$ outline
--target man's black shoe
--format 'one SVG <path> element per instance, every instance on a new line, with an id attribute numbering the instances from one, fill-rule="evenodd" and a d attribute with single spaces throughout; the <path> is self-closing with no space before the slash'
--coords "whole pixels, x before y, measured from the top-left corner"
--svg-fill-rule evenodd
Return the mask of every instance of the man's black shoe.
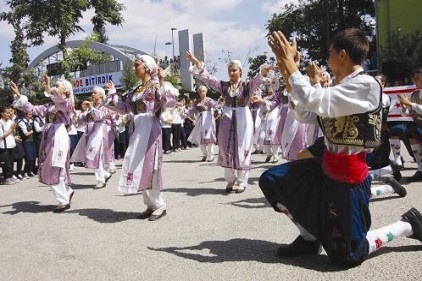
<path id="1" fill-rule="evenodd" d="M 396 193 L 401 197 L 405 197 L 407 195 L 407 191 L 400 183 L 395 180 L 397 179 L 391 178 L 387 178 L 386 181 L 386 183 L 392 187 L 395 193 Z"/>
<path id="2" fill-rule="evenodd" d="M 413 208 L 408 211 L 402 215 L 403 220 L 411 224 L 412 227 L 413 235 L 408 238 L 411 238 L 416 239 L 422 242 L 422 216 L 418 210 L 414 208 Z"/>
<path id="3" fill-rule="evenodd" d="M 154 211 L 155 210 L 149 209 L 147 209 L 141 213 L 140 214 L 138 217 L 138 219 L 146 219 L 150 217 Z"/>
<path id="4" fill-rule="evenodd" d="M 420 171 L 416 171 L 416 173 L 412 176 L 408 178 L 407 177 L 407 182 L 417 182 L 422 181 L 422 172 Z"/>
<path id="5" fill-rule="evenodd" d="M 307 255 L 315 255 L 319 254 L 322 250 L 320 243 L 317 240 L 313 241 L 306 241 L 302 236 L 298 236 L 291 244 L 287 245 L 282 245 L 277 248 L 276 255 L 278 257 L 284 258 L 285 257 L 295 257 Z"/>
<path id="6" fill-rule="evenodd" d="M 398 182 L 402 179 L 402 175 L 401 174 L 399 165 L 394 161 L 392 159 L 390 164 L 392 168 L 393 173 L 392 174 L 395 180 Z"/>
<path id="7" fill-rule="evenodd" d="M 53 211 L 53 213 L 61 213 L 65 211 L 66 210 L 70 209 L 71 205 L 69 204 L 65 204 L 67 205 L 58 205 Z"/>

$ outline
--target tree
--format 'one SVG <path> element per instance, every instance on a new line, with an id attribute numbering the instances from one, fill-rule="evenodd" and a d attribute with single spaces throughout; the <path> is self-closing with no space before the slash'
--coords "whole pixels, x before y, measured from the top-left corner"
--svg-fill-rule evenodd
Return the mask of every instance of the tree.
<path id="1" fill-rule="evenodd" d="M 124 62 L 122 73 L 122 76 L 120 80 L 124 88 L 124 90 L 129 90 L 133 88 L 139 83 L 139 79 L 136 76 L 133 69 L 133 64 L 134 62 L 130 60 L 128 60 Z"/>
<path id="2" fill-rule="evenodd" d="M 11 43 L 10 48 L 12 56 L 9 61 L 12 65 L 11 67 L 7 67 L 4 71 L 7 78 L 16 82 L 20 84 L 22 79 L 22 75 L 27 66 L 29 62 L 29 57 L 27 53 L 27 49 L 28 45 L 24 43 L 24 36 L 23 31 L 21 25 L 21 18 L 16 17 L 12 14 L 4 14 L 4 20 L 7 20 L 13 27 L 15 31 L 15 38 Z"/>
<path id="3" fill-rule="evenodd" d="M 10 7 L 12 11 L 0 13 L 0 20 L 7 20 L 11 18 L 15 18 L 24 19 L 22 26 L 22 30 L 26 38 L 30 43 L 31 46 L 35 46 L 42 45 L 46 34 L 53 37 L 58 37 L 58 46 L 62 53 L 65 62 L 68 55 L 68 50 L 66 44 L 66 39 L 73 34 L 83 30 L 79 23 L 82 18 L 82 13 L 91 8 L 98 10 L 101 14 L 97 18 L 95 15 L 93 20 L 95 28 L 99 28 L 103 38 L 106 38 L 103 29 L 106 22 L 113 24 L 121 24 L 123 20 L 120 13 L 124 6 L 113 0 L 102 1 L 112 5 L 108 7 L 99 1 L 91 0 L 43 0 L 38 1 L 16 0 L 10 0 L 6 2 Z M 62 67 L 67 78 L 69 78 L 70 64 L 64 63 Z"/>
<path id="4" fill-rule="evenodd" d="M 253 58 L 253 57 L 248 58 L 249 67 L 249 71 L 247 75 L 249 77 L 254 77 L 259 71 L 260 66 L 265 63 L 274 64 L 275 60 L 275 58 L 273 57 L 268 58 L 266 54 L 262 54 L 264 55 L 258 55 L 257 57 Z"/>
<path id="5" fill-rule="evenodd" d="M 386 46 L 381 46 L 379 56 L 382 67 L 382 72 L 392 81 L 397 81 L 401 84 L 405 83 L 404 79 L 409 78 L 415 68 L 422 67 L 422 37 L 418 31 L 413 34 L 401 34 L 398 32 L 393 32 L 389 34 Z M 410 81 L 406 82 L 410 84 Z"/>
<path id="6" fill-rule="evenodd" d="M 95 15 L 91 20 L 94 26 L 93 29 L 94 32 L 99 35 L 98 42 L 104 43 L 108 43 L 108 38 L 105 33 L 105 26 L 107 22 L 113 25 L 121 25 L 124 20 L 121 11 L 126 7 L 122 4 L 121 4 L 114 0 L 91 0 L 91 5 L 95 10 Z"/>
<path id="7" fill-rule="evenodd" d="M 99 64 L 104 63 L 110 61 L 110 56 L 104 53 L 89 48 L 89 45 L 94 42 L 98 41 L 99 35 L 93 34 L 85 39 L 83 43 L 77 48 L 72 49 L 68 52 L 68 56 L 63 60 L 62 65 L 66 64 L 68 69 L 75 70 L 80 70 L 85 69 L 88 63 L 95 64 Z"/>
<path id="8" fill-rule="evenodd" d="M 328 56 L 328 49 L 330 40 L 334 34 L 346 28 L 353 27 L 363 30 L 368 36 L 371 42 L 375 42 L 375 27 L 368 18 L 375 16 L 375 7 L 372 0 L 299 0 L 298 4 L 289 4 L 285 5 L 285 11 L 281 14 L 274 14 L 267 23 L 267 29 L 270 35 L 273 31 L 280 30 L 289 37 L 296 37 L 304 59 L 308 57 L 316 61 L 321 64 L 324 64 Z"/>

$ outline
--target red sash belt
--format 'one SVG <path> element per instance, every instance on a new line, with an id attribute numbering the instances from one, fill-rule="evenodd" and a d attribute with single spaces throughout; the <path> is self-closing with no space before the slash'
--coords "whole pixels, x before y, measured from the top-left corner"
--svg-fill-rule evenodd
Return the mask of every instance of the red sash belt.
<path id="1" fill-rule="evenodd" d="M 367 176 L 368 172 L 368 167 L 366 163 L 366 153 L 364 152 L 357 154 L 352 155 L 336 154 L 325 151 L 324 153 L 322 165 L 324 173 L 330 178 L 335 181 L 339 182 L 343 182 L 353 184 L 357 184 L 362 183 Z"/>

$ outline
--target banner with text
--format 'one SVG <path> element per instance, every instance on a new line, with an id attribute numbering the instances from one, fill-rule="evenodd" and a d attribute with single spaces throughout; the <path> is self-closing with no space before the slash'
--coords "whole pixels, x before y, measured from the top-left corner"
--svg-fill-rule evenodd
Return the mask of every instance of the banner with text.
<path id="1" fill-rule="evenodd" d="M 73 80 L 73 90 L 75 95 L 89 93 L 91 93 L 95 85 L 103 88 L 108 81 L 112 81 L 117 89 L 123 88 L 122 87 L 120 80 L 122 76 L 122 72 L 112 72 L 110 73 L 106 73 L 102 74 L 83 77 L 78 78 Z"/>

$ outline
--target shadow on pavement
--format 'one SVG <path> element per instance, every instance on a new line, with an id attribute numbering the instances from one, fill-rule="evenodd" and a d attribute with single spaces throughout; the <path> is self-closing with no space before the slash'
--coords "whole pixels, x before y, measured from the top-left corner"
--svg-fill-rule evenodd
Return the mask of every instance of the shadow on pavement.
<path id="1" fill-rule="evenodd" d="M 374 253 L 369 256 L 369 258 L 373 258 L 377 256 L 382 254 L 386 254 L 392 252 L 413 252 L 422 251 L 422 245 L 406 245 L 408 246 L 389 247 L 384 247 L 380 249 Z"/>
<path id="2" fill-rule="evenodd" d="M 163 163 L 194 163 L 201 162 L 199 159 L 199 161 L 197 160 L 163 160 Z"/>
<path id="3" fill-rule="evenodd" d="M 85 216 L 88 218 L 100 223 L 116 223 L 128 220 L 137 219 L 138 214 L 140 213 L 126 212 L 122 212 L 116 211 L 109 209 L 105 209 L 89 208 L 91 209 L 86 209 L 72 210 L 65 212 L 68 213 L 75 213 L 80 215 L 81 216 Z"/>
<path id="4" fill-rule="evenodd" d="M 301 267 L 322 272 L 332 272 L 345 270 L 344 268 L 333 265 L 327 256 L 323 255 L 283 259 L 279 258 L 274 255 L 275 251 L 279 244 L 260 240 L 242 239 L 239 238 L 226 241 L 205 241 L 196 246 L 178 247 L 155 248 L 149 247 L 150 250 L 170 253 L 182 258 L 193 260 L 203 263 L 214 263 L 246 261 L 255 261 L 265 263 L 277 263 Z"/>
<path id="5" fill-rule="evenodd" d="M 164 252 L 175 255 L 179 257 L 196 261 L 203 263 L 214 263 L 248 261 L 255 261 L 265 263 L 277 263 L 300 267 L 311 270 L 322 272 L 335 272 L 348 270 L 349 268 L 337 265 L 332 263 L 327 255 L 323 254 L 315 256 L 311 256 L 291 258 L 279 258 L 274 256 L 275 250 L 280 244 L 260 240 L 242 239 L 239 238 L 226 241 L 206 241 L 195 246 L 156 248 L 148 247 L 148 250 Z M 410 252 L 422 250 L 422 245 L 412 246 L 388 247 L 383 248 L 375 254 L 370 256 L 371 258 L 381 254 L 392 252 Z"/>
<path id="6" fill-rule="evenodd" d="M 167 192 L 184 193 L 188 196 L 194 197 L 202 195 L 228 195 L 224 193 L 224 188 L 185 188 L 181 187 L 179 188 L 167 188 L 163 190 L 165 194 Z"/>
<path id="7" fill-rule="evenodd" d="M 75 190 L 82 189 L 94 189 L 92 188 L 96 185 L 94 184 L 73 184 L 72 183 L 71 188 Z"/>
<path id="8" fill-rule="evenodd" d="M 385 197 L 370 199 L 370 202 L 379 202 L 389 200 L 402 198 L 399 195 L 395 194 L 397 196 L 392 195 L 394 196 Z"/>
<path id="9" fill-rule="evenodd" d="M 253 198 L 236 201 L 227 204 L 229 204 L 238 207 L 244 208 L 247 209 L 268 208 L 271 207 L 265 197 L 261 197 L 263 198 Z"/>
<path id="10" fill-rule="evenodd" d="M 52 212 L 56 206 L 57 205 L 38 205 L 41 203 L 37 201 L 23 201 L 21 202 L 17 202 L 10 205 L 14 210 L 5 212 L 3 212 L 3 214 L 7 214 L 14 215 L 20 213 L 35 213 Z"/>

